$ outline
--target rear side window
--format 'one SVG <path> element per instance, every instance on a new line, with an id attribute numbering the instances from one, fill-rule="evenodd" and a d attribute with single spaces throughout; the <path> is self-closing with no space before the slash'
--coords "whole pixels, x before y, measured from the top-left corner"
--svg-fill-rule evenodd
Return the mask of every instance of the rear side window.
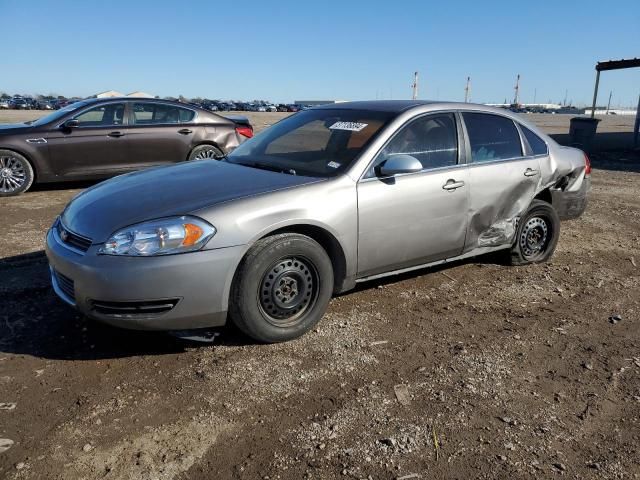
<path id="1" fill-rule="evenodd" d="M 464 119 L 469 139 L 471 150 L 472 162 L 478 163 L 504 159 L 518 158 L 522 156 L 522 149 L 520 136 L 516 127 L 511 119 L 497 115 L 481 113 L 472 113 L 466 112 L 462 114 Z"/>
<path id="2" fill-rule="evenodd" d="M 185 123 L 189 122 L 193 119 L 195 115 L 194 111 L 188 109 L 180 108 L 179 111 L 179 118 L 181 123 Z"/>
<path id="3" fill-rule="evenodd" d="M 133 104 L 133 112 L 136 125 L 170 124 L 185 123 L 191 121 L 194 117 L 196 113 L 191 110 L 172 105 L 152 103 L 139 102 Z"/>
<path id="4" fill-rule="evenodd" d="M 548 148 L 546 143 L 537 135 L 526 127 L 522 125 L 520 125 L 522 131 L 530 146 L 532 150 L 533 155 L 546 155 L 548 152 Z"/>

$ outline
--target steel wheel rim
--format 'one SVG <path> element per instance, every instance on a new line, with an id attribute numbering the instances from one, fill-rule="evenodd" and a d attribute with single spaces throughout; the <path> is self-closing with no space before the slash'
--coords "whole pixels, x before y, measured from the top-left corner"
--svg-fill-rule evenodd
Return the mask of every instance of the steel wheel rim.
<path id="1" fill-rule="evenodd" d="M 195 155 L 194 160 L 211 159 L 219 159 L 221 155 L 220 154 L 215 148 L 212 148 L 208 149 L 204 149 L 200 151 Z"/>
<path id="2" fill-rule="evenodd" d="M 289 327 L 298 324 L 304 315 L 313 308 L 317 299 L 319 287 L 319 277 L 315 267 L 311 261 L 306 258 L 298 256 L 291 256 L 279 260 L 270 267 L 262 278 L 258 292 L 259 304 L 262 314 L 269 323 L 277 327 Z"/>
<path id="3" fill-rule="evenodd" d="M 530 259 L 543 255 L 546 251 L 551 237 L 550 234 L 550 228 L 545 218 L 539 217 L 531 217 L 523 227 L 520 237 L 519 243 L 524 257 Z"/>
<path id="4" fill-rule="evenodd" d="M 11 193 L 21 188 L 25 183 L 27 179 L 27 175 L 26 170 L 22 162 L 18 158 L 11 156 L 2 156 L 0 159 L 0 192 L 5 193 Z"/>

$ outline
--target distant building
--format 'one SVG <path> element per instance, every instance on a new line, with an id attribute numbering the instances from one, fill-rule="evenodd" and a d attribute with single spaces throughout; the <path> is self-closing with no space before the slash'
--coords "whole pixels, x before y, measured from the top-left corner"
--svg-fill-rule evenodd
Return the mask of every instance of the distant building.
<path id="1" fill-rule="evenodd" d="M 634 116 L 637 114 L 637 110 L 631 109 L 611 109 L 607 110 L 603 108 L 604 109 L 595 109 L 595 116 L 614 115 L 623 115 Z M 584 111 L 584 115 L 591 115 L 591 108 L 589 108 Z"/>
<path id="2" fill-rule="evenodd" d="M 120 97 L 124 96 L 123 94 L 117 91 L 113 90 L 109 90 L 109 91 L 102 92 L 92 96 L 95 98 L 103 98 Z"/>
<path id="3" fill-rule="evenodd" d="M 154 96 L 145 92 L 141 91 L 137 91 L 127 94 L 128 98 L 129 97 L 150 98 L 154 98 Z"/>

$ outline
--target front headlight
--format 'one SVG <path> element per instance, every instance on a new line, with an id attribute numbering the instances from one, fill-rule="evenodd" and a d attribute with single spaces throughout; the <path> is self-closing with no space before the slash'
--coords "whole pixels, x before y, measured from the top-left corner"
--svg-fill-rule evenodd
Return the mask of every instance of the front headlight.
<path id="1" fill-rule="evenodd" d="M 99 250 L 98 254 L 136 256 L 149 256 L 182 253 L 197 250 L 203 247 L 210 238 L 216 233 L 216 229 L 202 219 L 188 216 L 181 216 L 150 221 L 127 227 L 114 233 Z"/>

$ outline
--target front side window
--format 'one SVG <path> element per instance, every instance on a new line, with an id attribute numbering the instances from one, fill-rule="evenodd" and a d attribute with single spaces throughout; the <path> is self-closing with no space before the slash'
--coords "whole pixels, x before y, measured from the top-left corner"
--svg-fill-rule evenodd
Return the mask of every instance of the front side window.
<path id="1" fill-rule="evenodd" d="M 548 149 L 547 145 L 541 138 L 526 127 L 520 124 L 521 129 L 531 148 L 533 155 L 545 155 L 548 153 Z"/>
<path id="2" fill-rule="evenodd" d="M 123 125 L 124 113 L 124 103 L 114 103 L 112 104 L 100 105 L 90 109 L 74 117 L 74 119 L 78 121 L 80 127 L 107 126 L 114 126 Z"/>
<path id="3" fill-rule="evenodd" d="M 332 177 L 348 169 L 363 150 L 396 114 L 391 112 L 348 109 L 320 109 L 302 111 L 281 121 L 237 147 L 228 157 L 227 162 L 291 174 L 321 177 Z"/>
<path id="4" fill-rule="evenodd" d="M 420 162 L 424 170 L 447 167 L 456 165 L 458 161 L 458 146 L 456 122 L 453 113 L 428 115 L 414 120 L 402 128 L 380 152 L 374 161 L 372 167 L 366 176 L 370 177 L 375 175 L 375 167 L 381 164 L 393 156 L 402 154 L 412 156 Z"/>
<path id="5" fill-rule="evenodd" d="M 487 162 L 496 160 L 517 158 L 522 156 L 522 149 L 520 137 L 517 129 L 513 121 L 509 118 L 498 115 L 479 113 L 474 113 L 464 112 L 462 115 L 465 123 L 471 149 L 472 162 L 476 163 Z"/>
<path id="6" fill-rule="evenodd" d="M 194 118 L 195 113 L 193 111 L 172 105 L 164 104 L 138 102 L 133 104 L 134 125 L 172 124 L 177 124 L 181 122 L 187 122 Z"/>

